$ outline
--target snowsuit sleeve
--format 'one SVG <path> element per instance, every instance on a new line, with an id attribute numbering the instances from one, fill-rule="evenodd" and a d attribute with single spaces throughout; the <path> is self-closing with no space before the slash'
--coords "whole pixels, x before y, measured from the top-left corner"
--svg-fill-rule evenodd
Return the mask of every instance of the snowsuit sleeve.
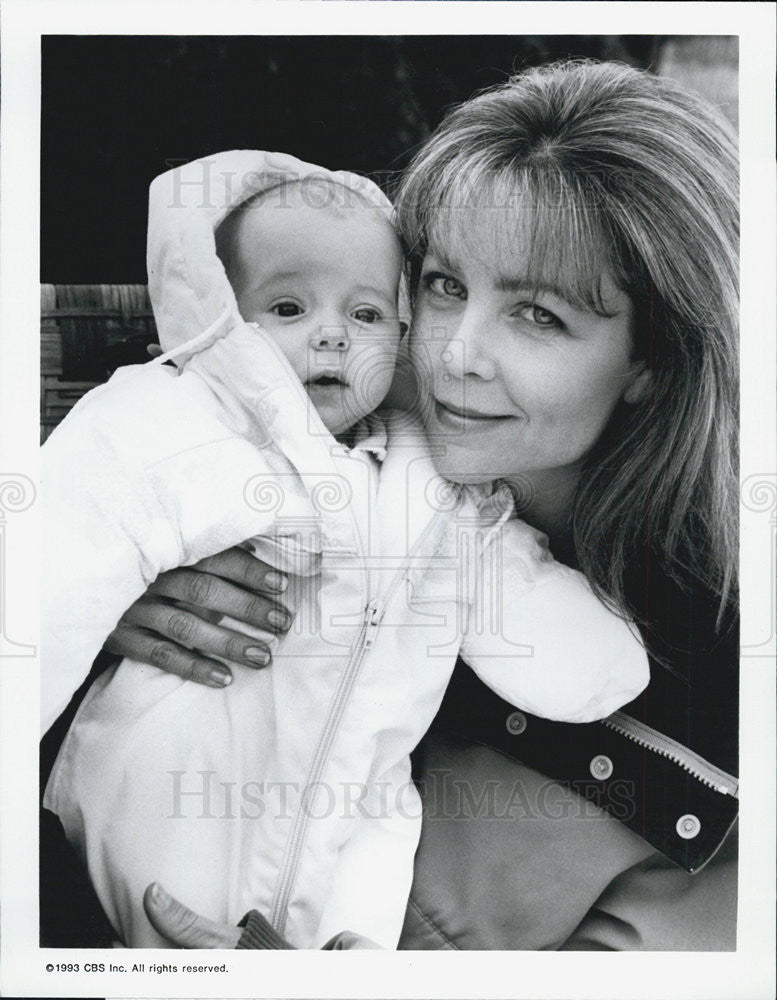
<path id="1" fill-rule="evenodd" d="M 43 523 L 41 686 L 43 732 L 54 721 L 88 673 L 94 658 L 123 613 L 144 591 L 162 565 L 177 565 L 179 551 L 172 531 L 162 520 L 157 503 L 144 478 L 126 465 L 92 419 L 88 400 L 59 427 L 41 451 Z"/>
<path id="2" fill-rule="evenodd" d="M 474 598 L 461 655 L 483 681 L 503 699 L 538 716 L 558 721 L 587 722 L 606 717 L 634 698 L 648 685 L 649 671 L 647 655 L 635 627 L 609 609 L 595 596 L 584 575 L 555 561 L 548 549 L 546 537 L 520 520 L 511 519 L 484 549 L 474 587 Z"/>
<path id="3" fill-rule="evenodd" d="M 263 468 L 256 449 L 206 417 L 201 396 L 189 392 L 191 379 L 171 377 L 161 369 L 132 368 L 83 399 L 42 448 L 43 535 L 41 676 L 42 724 L 44 733 L 86 677 L 94 659 L 125 610 L 142 595 L 160 573 L 202 559 L 243 541 L 256 531 L 269 531 L 272 518 L 247 505 L 243 490 L 252 475 Z"/>

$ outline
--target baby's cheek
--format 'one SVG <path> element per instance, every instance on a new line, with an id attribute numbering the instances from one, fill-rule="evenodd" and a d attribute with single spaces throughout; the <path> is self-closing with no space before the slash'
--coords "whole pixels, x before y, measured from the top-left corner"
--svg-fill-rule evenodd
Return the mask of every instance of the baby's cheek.
<path id="1" fill-rule="evenodd" d="M 363 358 L 357 368 L 355 384 L 358 395 L 370 403 L 373 408 L 379 404 L 387 393 L 393 378 L 396 362 L 396 351 L 374 351 Z"/>

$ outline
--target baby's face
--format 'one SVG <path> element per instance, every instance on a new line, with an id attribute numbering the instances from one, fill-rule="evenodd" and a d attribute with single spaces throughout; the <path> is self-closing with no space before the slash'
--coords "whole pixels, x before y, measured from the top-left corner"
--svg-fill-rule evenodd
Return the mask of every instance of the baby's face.
<path id="1" fill-rule="evenodd" d="M 341 434 L 382 403 L 392 380 L 400 336 L 397 299 L 402 255 L 393 227 L 377 211 L 354 200 L 351 208 L 316 207 L 301 187 L 288 187 L 230 218 L 231 256 L 227 269 L 243 320 L 260 324 L 282 349 L 331 434 Z"/>

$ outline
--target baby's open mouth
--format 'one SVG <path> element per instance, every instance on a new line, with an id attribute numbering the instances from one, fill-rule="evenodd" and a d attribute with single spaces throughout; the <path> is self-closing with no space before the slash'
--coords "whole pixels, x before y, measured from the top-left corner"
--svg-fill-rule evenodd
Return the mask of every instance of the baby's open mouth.
<path id="1" fill-rule="evenodd" d="M 340 387 L 344 388 L 348 387 L 348 383 L 339 377 L 334 375 L 322 375 L 313 379 L 309 379 L 306 384 L 310 387 L 328 388 L 333 387 Z"/>

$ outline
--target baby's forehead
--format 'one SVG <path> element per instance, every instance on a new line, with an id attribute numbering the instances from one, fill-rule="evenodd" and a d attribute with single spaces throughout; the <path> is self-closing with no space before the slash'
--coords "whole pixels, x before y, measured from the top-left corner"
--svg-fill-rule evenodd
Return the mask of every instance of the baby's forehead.
<path id="1" fill-rule="evenodd" d="M 314 176 L 300 180 L 284 182 L 264 191 L 245 202 L 233 212 L 233 220 L 239 223 L 240 229 L 263 229 L 282 230 L 286 241 L 296 238 L 303 242 L 307 235 L 317 233 L 325 228 L 331 239 L 347 241 L 352 238 L 355 231 L 367 236 L 375 236 L 377 242 L 388 248 L 399 247 L 399 238 L 385 211 L 369 201 L 356 190 L 322 176 Z"/>
<path id="2" fill-rule="evenodd" d="M 280 184 L 250 199 L 234 211 L 224 227 L 222 242 L 242 259 L 251 259 L 260 248 L 268 249 L 271 255 L 300 252 L 307 259 L 350 251 L 355 245 L 365 248 L 364 266 L 371 260 L 376 267 L 402 261 L 399 238 L 385 211 L 368 201 L 356 191 L 325 178 L 315 177 L 301 181 Z"/>
<path id="3" fill-rule="evenodd" d="M 252 197 L 235 210 L 244 214 L 277 210 L 282 220 L 282 213 L 294 212 L 312 226 L 356 220 L 366 226 L 378 226 L 387 225 L 393 229 L 388 220 L 386 212 L 369 201 L 357 190 L 319 174 L 297 180 L 282 181 Z"/>
<path id="4" fill-rule="evenodd" d="M 370 288 L 392 302 L 396 295 L 401 272 L 402 256 L 400 241 L 386 211 L 340 185 L 317 179 L 313 182 L 279 185 L 246 202 L 229 215 L 216 234 L 216 248 L 230 280 L 257 288 L 276 281 L 309 280 L 311 286 Z"/>

